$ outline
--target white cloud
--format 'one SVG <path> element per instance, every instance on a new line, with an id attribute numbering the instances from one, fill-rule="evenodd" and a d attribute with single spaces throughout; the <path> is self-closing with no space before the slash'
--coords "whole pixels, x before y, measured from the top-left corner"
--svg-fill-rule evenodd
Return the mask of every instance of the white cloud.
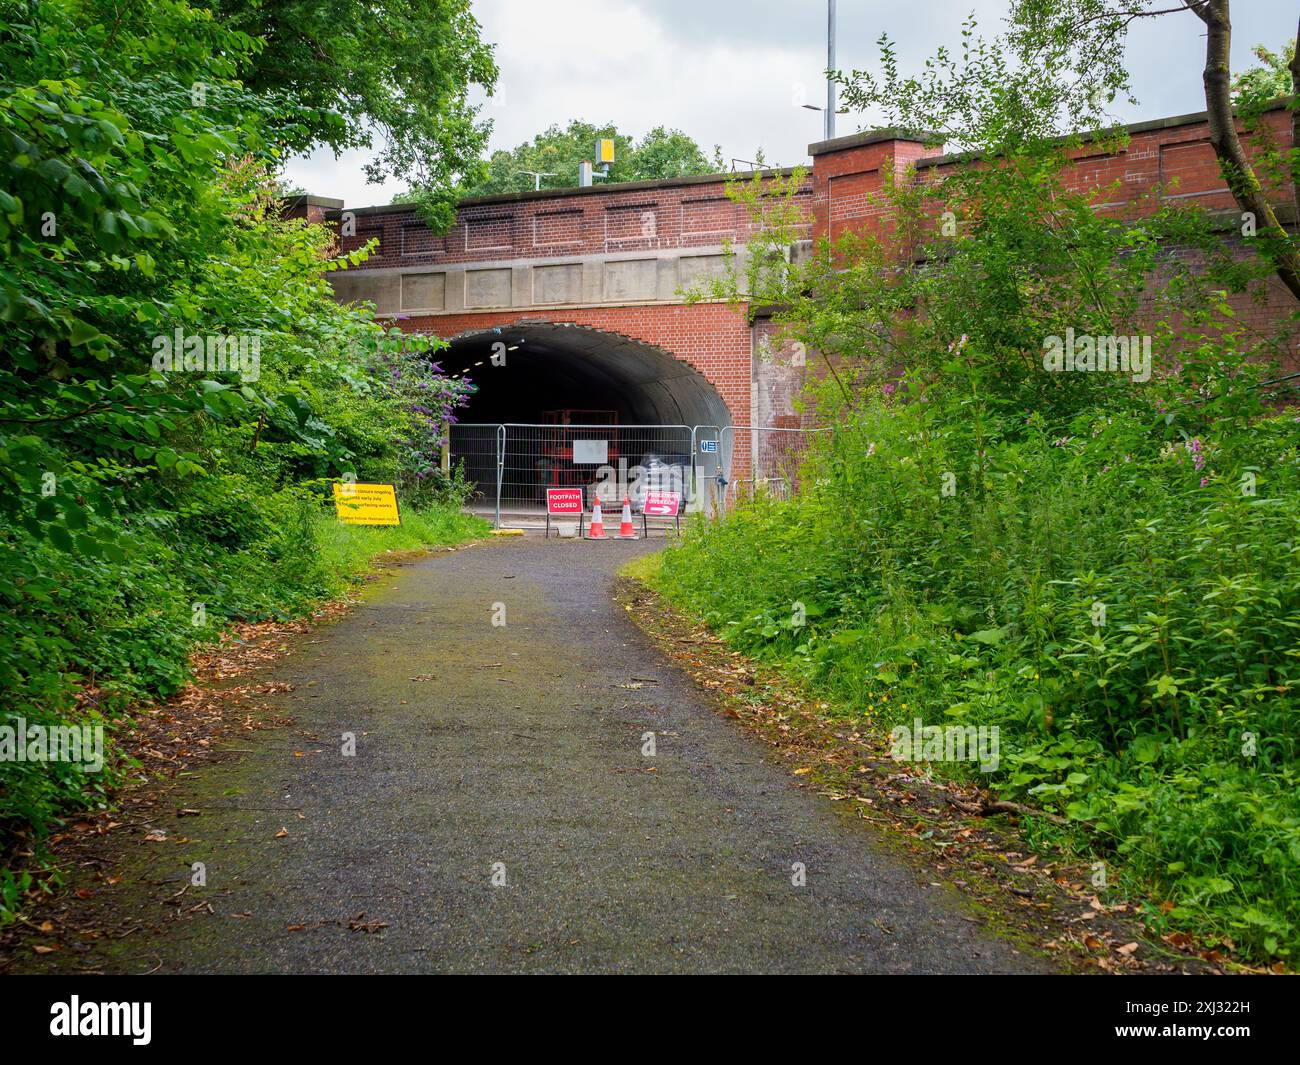
<path id="1" fill-rule="evenodd" d="M 808 103 L 824 103 L 825 0 L 480 0 L 474 6 L 487 40 L 494 42 L 501 75 L 499 100 L 487 102 L 482 113 L 493 121 L 492 148 L 514 147 L 549 126 L 578 118 L 594 122 L 614 121 L 622 131 L 638 136 L 656 125 L 681 128 L 711 153 L 716 142 L 727 158 L 751 159 L 760 147 L 770 162 L 788 165 L 805 160 L 807 144 L 822 137 L 822 114 L 797 107 L 799 86 Z M 1007 8 L 1005 0 L 922 0 L 857 3 L 839 0 L 838 64 L 843 70 L 871 66 L 882 31 L 896 40 L 904 69 L 915 69 L 939 44 L 957 45 L 963 16 L 974 9 L 985 32 L 994 33 Z M 1184 13 L 1137 25 L 1131 36 L 1128 63 L 1141 105 L 1119 115 L 1131 121 L 1202 110 L 1203 29 L 1194 15 Z M 387 202 L 403 184 L 367 185 L 361 167 L 366 153 L 346 153 L 337 160 L 327 150 L 288 165 L 287 179 L 315 194 L 340 197 L 355 206 Z M 1295 7 L 1287 0 L 1255 0 L 1234 5 L 1234 70 L 1251 65 L 1250 47 L 1259 42 L 1275 46 L 1295 34 Z M 862 122 L 858 116 L 841 115 L 837 133 L 852 132 Z"/>

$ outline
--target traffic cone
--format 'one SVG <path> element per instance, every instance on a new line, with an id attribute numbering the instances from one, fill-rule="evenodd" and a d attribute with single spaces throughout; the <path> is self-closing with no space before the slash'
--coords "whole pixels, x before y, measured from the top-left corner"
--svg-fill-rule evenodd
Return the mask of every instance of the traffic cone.
<path id="1" fill-rule="evenodd" d="M 620 530 L 618 536 L 624 539 L 637 539 L 638 537 L 633 527 L 630 503 L 629 499 L 626 495 L 623 503 Z"/>
<path id="2" fill-rule="evenodd" d="M 599 496 L 595 496 L 593 504 L 593 508 L 592 519 L 588 529 L 587 538 L 592 539 L 600 539 L 607 538 L 603 526 L 603 519 Z"/>

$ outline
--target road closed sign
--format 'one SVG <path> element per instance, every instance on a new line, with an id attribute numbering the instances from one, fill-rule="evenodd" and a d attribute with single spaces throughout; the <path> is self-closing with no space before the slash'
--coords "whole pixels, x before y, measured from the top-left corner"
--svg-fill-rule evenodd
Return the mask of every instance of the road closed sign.
<path id="1" fill-rule="evenodd" d="M 576 517 L 582 515 L 584 511 L 584 496 L 582 487 L 546 488 L 547 513 L 552 516 L 561 516 Z"/>
<path id="2" fill-rule="evenodd" d="M 648 516 L 665 517 L 677 517 L 680 509 L 680 495 L 675 492 L 647 492 L 643 509 L 644 514 Z"/>
<path id="3" fill-rule="evenodd" d="M 344 524 L 374 526 L 392 526 L 401 524 L 394 484 L 370 484 L 346 482 L 333 484 L 334 499 L 339 520 Z"/>

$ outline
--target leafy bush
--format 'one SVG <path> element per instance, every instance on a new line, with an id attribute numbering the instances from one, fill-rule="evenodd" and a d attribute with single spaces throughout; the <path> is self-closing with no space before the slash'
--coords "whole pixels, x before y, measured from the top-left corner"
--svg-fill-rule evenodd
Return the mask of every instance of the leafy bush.
<path id="1" fill-rule="evenodd" d="M 1300 947 L 1300 801 L 1294 786 L 1300 766 L 1300 435 L 1295 414 L 1266 415 L 1254 405 L 1249 368 L 1238 366 L 1198 385 L 1229 398 L 1208 417 L 1204 403 L 1174 403 L 1185 382 L 1169 380 L 1157 399 L 1079 414 L 1064 432 L 1047 429 L 1039 415 L 981 422 L 949 391 L 933 390 L 922 403 L 880 397 L 840 424 L 805 466 L 802 491 L 790 502 L 759 498 L 690 533 L 667 557 L 659 577 L 671 597 L 701 613 L 742 648 L 797 670 L 846 714 L 887 728 L 912 722 L 999 725 L 1002 765 L 987 782 L 1005 796 L 1055 809 L 1073 819 L 1098 853 L 1117 855 L 1158 901 L 1174 902 L 1166 921 L 1192 917 L 1255 956 L 1286 955 Z M 956 472 L 955 495 L 943 495 L 944 473 Z"/>
<path id="2" fill-rule="evenodd" d="M 281 218 L 272 196 L 282 147 L 337 127 L 337 116 L 303 112 L 273 88 L 252 91 L 244 79 L 265 43 L 216 21 L 210 11 L 179 0 L 123 7 L 87 0 L 53 0 L 0 10 L 0 504 L 0 725 L 104 724 L 109 735 L 134 700 L 165 697 L 186 682 L 190 650 L 230 621 L 289 618 L 342 589 L 375 553 L 471 536 L 480 525 L 454 512 L 461 485 L 437 475 L 443 431 L 468 386 L 445 378 L 434 361 L 438 342 L 379 325 L 369 310 L 335 303 L 325 276 L 365 260 L 373 247 L 339 257 L 325 228 Z M 112 750 L 107 771 L 95 775 L 70 762 L 0 761 L 0 851 L 20 837 L 38 842 L 61 814 L 101 803 L 114 782 Z M 398 530 L 340 529 L 326 511 L 329 481 L 349 476 L 398 484 L 406 523 Z M 431 108 L 463 86 L 470 72 L 445 71 Z M 0 882 L 0 917 L 28 882 L 7 874 Z M 475 140 L 466 126 L 442 139 L 450 152 Z"/>

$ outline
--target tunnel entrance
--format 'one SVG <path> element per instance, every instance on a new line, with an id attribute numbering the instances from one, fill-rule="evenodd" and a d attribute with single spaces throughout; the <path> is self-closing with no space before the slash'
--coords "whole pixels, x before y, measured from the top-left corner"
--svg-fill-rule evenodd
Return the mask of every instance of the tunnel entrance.
<path id="1" fill-rule="evenodd" d="M 468 377 L 478 388 L 458 417 L 460 421 L 475 423 L 540 423 L 542 411 L 563 409 L 614 410 L 625 424 L 730 424 L 730 415 L 719 393 L 701 373 L 664 350 L 621 335 L 580 326 L 544 323 L 493 328 L 456 337 L 438 359 L 450 375 Z"/>
<path id="2" fill-rule="evenodd" d="M 627 490 L 638 508 L 646 491 L 677 488 L 689 496 L 695 452 L 694 426 L 706 426 L 702 434 L 712 439 L 731 422 L 730 411 L 712 384 L 699 372 L 662 349 L 619 335 L 579 326 L 535 323 L 482 330 L 455 338 L 438 359 L 449 375 L 470 380 L 476 387 L 451 434 L 451 458 L 477 486 L 474 503 L 481 508 L 495 508 L 499 475 L 501 507 L 513 510 L 541 510 L 547 487 L 583 487 L 588 505 L 599 488 L 604 501 Z"/>

